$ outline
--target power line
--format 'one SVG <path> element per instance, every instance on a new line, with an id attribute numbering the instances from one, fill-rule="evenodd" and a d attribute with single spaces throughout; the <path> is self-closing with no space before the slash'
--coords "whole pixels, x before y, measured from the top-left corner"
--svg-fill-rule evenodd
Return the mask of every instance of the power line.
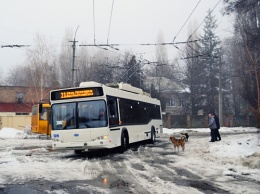
<path id="1" fill-rule="evenodd" d="M 192 40 L 188 41 L 176 42 L 175 43 L 171 42 L 155 43 L 148 43 L 132 44 L 124 44 L 126 43 L 120 44 L 82 44 L 78 46 L 86 46 L 91 47 L 91 46 L 95 47 L 99 46 L 100 47 L 106 47 L 123 46 L 154 46 L 163 45 L 161 46 L 169 45 L 173 45 L 184 44 L 200 41 L 199 39 L 197 40 Z"/>
<path id="2" fill-rule="evenodd" d="M 199 25 L 193 32 L 189 37 L 187 40 L 188 43 L 190 39 L 193 35 L 194 35 L 199 28 L 205 21 L 207 18 L 214 10 L 221 1 L 222 0 L 219 0 L 215 5 L 211 11 L 207 14 L 203 20 Z M 197 57 L 196 55 L 195 58 L 200 57 L 201 54 L 196 50 L 193 48 L 188 44 L 187 45 L 188 47 L 196 53 L 197 53 Z M 188 56 L 188 58 L 193 58 L 192 56 Z M 186 59 L 185 57 L 184 59 Z"/>
<path id="3" fill-rule="evenodd" d="M 222 0 L 219 0 L 213 8 L 207 15 L 204 19 L 195 30 L 189 37 L 187 41 L 192 37 L 199 28 L 204 22 L 206 19 L 214 10 L 221 1 Z"/>
<path id="4" fill-rule="evenodd" d="M 110 20 L 108 32 L 107 41 L 107 45 L 108 43 L 109 37 L 111 24 L 112 16 L 113 10 L 114 0 L 112 2 L 111 14 L 110 15 Z"/>
<path id="5" fill-rule="evenodd" d="M 12 48 L 17 47 L 15 48 L 28 47 L 32 45 L 1 45 L 1 48 L 6 48 L 7 47 Z"/>
<path id="6" fill-rule="evenodd" d="M 197 58 L 205 56 L 209 57 L 209 54 L 207 53 L 205 54 L 199 54 L 194 56 L 190 56 L 182 58 L 180 59 L 186 59 Z"/>
<path id="7" fill-rule="evenodd" d="M 178 46 L 177 45 L 181 44 L 185 44 L 200 41 L 198 38 L 198 40 L 194 40 L 178 42 L 172 43 L 174 42 L 157 43 L 150 43 L 132 44 L 82 44 L 78 46 L 94 47 L 98 47 L 97 48 L 105 50 L 111 52 L 115 53 L 122 52 L 120 49 L 114 47 L 125 46 L 155 46 L 159 45 L 166 46 L 172 46 L 177 49 L 181 51 L 181 52 L 185 52 L 181 50 L 180 50 Z M 157 51 L 155 49 L 154 51 L 144 52 L 143 54 Z M 171 48 L 173 47 L 168 47 Z M 112 48 L 110 49 L 107 48 Z M 110 50 L 112 49 L 113 49 L 114 50 Z M 120 55 L 122 55 L 121 53 Z"/>
<path id="8" fill-rule="evenodd" d="M 94 0 L 93 1 L 93 22 L 94 36 L 94 44 L 96 44 L 95 37 L 95 12 L 94 5 L 95 7 Z"/>
<path id="9" fill-rule="evenodd" d="M 202 0 L 199 0 L 199 1 L 196 5 L 192 12 L 190 13 L 189 17 L 188 17 L 183 25 L 175 37 L 174 36 L 173 42 L 174 42 L 176 38 L 179 34 L 183 28 L 184 27 L 191 16 L 201 1 Z"/>

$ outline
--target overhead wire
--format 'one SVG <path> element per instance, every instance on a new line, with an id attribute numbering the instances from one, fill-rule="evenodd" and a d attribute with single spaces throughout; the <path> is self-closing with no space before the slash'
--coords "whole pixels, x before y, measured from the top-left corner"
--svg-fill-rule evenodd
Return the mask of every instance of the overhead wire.
<path id="1" fill-rule="evenodd" d="M 96 0 L 93 0 L 93 23 L 94 37 L 94 44 L 96 44 L 95 35 L 95 5 L 94 1 Z"/>
<path id="2" fill-rule="evenodd" d="M 198 2 L 188 17 L 184 23 L 181 28 L 178 32 L 176 36 L 174 37 L 173 42 L 174 42 L 177 37 L 182 30 L 183 28 L 186 24 L 190 18 L 191 16 L 194 12 L 198 6 L 201 1 L 201 0 L 198 1 Z"/>
<path id="3" fill-rule="evenodd" d="M 210 11 L 199 25 L 193 32 L 189 37 L 187 41 L 189 41 L 189 40 L 196 32 L 205 21 L 208 16 L 212 13 L 217 6 L 222 0 L 219 0 L 215 5 L 211 11 Z"/>
<path id="4" fill-rule="evenodd" d="M 198 26 L 192 33 L 188 38 L 186 42 L 189 42 L 191 37 L 195 34 L 200 27 L 205 21 L 207 18 L 215 9 L 221 1 L 222 0 L 219 0 L 215 5 L 211 11 L 210 9 L 210 12 L 205 16 L 203 20 Z M 196 53 L 198 54 L 195 56 L 195 58 L 202 55 L 205 56 L 203 55 L 208 55 L 208 53 L 204 54 L 202 54 L 200 53 L 188 44 L 187 45 L 188 47 Z M 188 57 L 185 58 L 191 58 L 191 55 L 190 57 L 188 53 Z M 185 59 L 184 57 L 183 59 Z"/>
<path id="5" fill-rule="evenodd" d="M 15 44 L 17 45 L 1 45 L 1 48 L 9 47 L 10 48 L 15 48 L 13 47 L 19 48 L 24 47 L 28 47 L 31 45 L 19 45 Z"/>
<path id="6" fill-rule="evenodd" d="M 199 0 L 192 11 L 189 15 L 188 17 L 178 32 L 174 38 L 172 42 L 174 43 L 175 40 L 186 24 L 194 12 L 197 8 L 201 1 L 202 0 Z M 185 52 L 182 50 L 177 46 L 173 44 L 174 47 L 183 53 Z M 187 46 L 188 44 L 190 42 L 187 42 Z"/>
<path id="7" fill-rule="evenodd" d="M 95 7 L 94 0 L 93 1 L 93 16 L 94 34 L 94 44 L 82 45 L 78 45 L 81 46 L 93 46 L 97 47 L 101 49 L 111 51 L 108 49 L 102 47 L 108 47 L 117 51 L 120 49 L 112 47 L 115 46 L 132 45 L 144 46 L 148 46 L 165 45 L 173 45 L 176 49 L 180 49 L 174 44 L 183 44 L 188 42 L 169 43 L 149 44 L 151 43 L 141 44 L 108 44 L 109 43 L 109 39 L 111 26 L 114 3 L 114 0 L 112 2 L 110 17 L 109 27 L 108 29 L 107 44 L 100 44 L 96 44 L 95 37 Z M 176 38 L 183 28 L 195 10 L 198 6 L 201 1 L 202 0 L 199 0 L 195 7 L 183 25 L 175 37 Z"/>
<path id="8" fill-rule="evenodd" d="M 107 44 L 108 44 L 110 32 L 111 23 L 113 10 L 114 0 L 112 2 L 112 6 L 111 10 L 110 19 L 108 33 L 107 40 Z"/>
<path id="9" fill-rule="evenodd" d="M 174 42 L 177 37 L 192 15 L 198 6 L 200 4 L 201 0 L 199 0 L 197 4 L 196 4 L 194 8 L 184 23 L 181 28 L 178 32 L 176 36 L 174 37 L 173 42 L 174 43 L 173 46 L 177 49 L 181 51 L 183 53 L 185 52 L 183 51 L 178 47 L 174 44 L 182 44 L 186 43 L 188 47 L 189 47 L 193 50 L 195 50 L 191 47 L 190 47 L 189 43 L 197 43 L 195 42 L 200 41 L 199 39 L 197 40 L 191 41 L 189 40 L 195 33 L 198 29 L 204 22 L 206 18 L 207 18 L 210 13 L 212 13 L 217 6 L 220 2 L 221 0 L 218 1 L 217 3 L 209 13 L 204 19 L 201 23 L 196 29 L 189 37 L 187 41 L 183 42 L 175 43 Z M 196 57 L 204 56 L 206 54 L 198 54 Z M 191 56 L 189 56 L 185 58 L 181 58 L 184 59 L 191 58 Z M 152 52 L 156 52 L 154 51 L 149 51 Z"/>
<path id="10" fill-rule="evenodd" d="M 175 40 L 186 24 L 194 12 L 198 6 L 200 4 L 201 0 L 199 0 L 197 4 L 196 4 L 194 8 L 184 23 L 181 28 L 176 35 L 173 40 L 172 43 L 155 44 L 141 44 L 142 46 L 145 45 L 149 46 L 150 45 L 168 45 L 172 44 L 174 47 L 182 52 L 185 52 L 183 51 L 178 47 L 174 44 L 180 44 L 192 42 L 194 41 L 182 42 L 180 42 L 174 43 Z M 148 53 L 156 52 L 158 50 L 154 50 L 153 51 L 143 52 L 145 53 L 143 54 Z M 169 47 L 162 50 L 167 50 L 173 47 Z M 196 39 L 195 41 L 197 41 Z"/>
<path id="11" fill-rule="evenodd" d="M 121 51 L 113 46 L 160 46 L 158 45 L 168 46 L 168 48 L 164 48 L 163 50 L 167 50 L 172 48 L 173 45 L 176 49 L 177 49 L 184 53 L 184 51 L 183 51 L 177 46 L 175 45 L 191 43 L 192 42 L 196 42 L 200 40 L 191 40 L 187 42 L 183 41 L 179 42 L 172 43 L 174 42 L 155 43 L 150 43 L 132 44 L 82 44 L 78 46 L 80 46 L 95 47 L 112 52 L 117 53 L 117 52 L 111 50 L 106 48 L 110 48 L 113 49 L 117 51 Z M 154 51 L 142 52 L 143 54 L 155 52 L 158 50 L 152 50 Z"/>
<path id="12" fill-rule="evenodd" d="M 207 16 L 214 11 L 214 10 L 220 2 L 222 0 L 219 0 L 217 4 L 214 7 L 204 19 L 202 22 L 189 37 L 187 41 L 183 42 L 174 42 L 176 38 L 180 33 L 192 15 L 197 8 L 201 1 L 202 0 L 199 0 L 194 8 L 182 26 L 174 38 L 173 42 L 169 43 L 165 43 L 149 44 L 151 43 L 143 44 L 108 44 L 109 42 L 110 31 L 111 27 L 113 11 L 114 4 L 114 0 L 112 2 L 110 17 L 109 27 L 108 29 L 107 44 L 103 44 L 97 45 L 96 42 L 96 38 L 95 19 L 95 0 L 93 0 L 93 20 L 94 38 L 94 44 L 92 45 L 78 45 L 81 46 L 95 46 L 101 49 L 117 53 L 120 50 L 117 48 L 112 47 L 115 46 L 133 45 L 142 46 L 147 46 L 166 45 L 171 45 L 175 47 L 177 49 L 181 51 L 176 45 L 179 44 L 184 44 L 200 41 L 198 40 L 190 40 L 190 39 L 196 32 L 199 28 L 204 22 Z M 144 53 L 154 52 L 156 51 L 148 51 L 150 52 L 146 52 Z M 169 49 L 173 47 L 168 47 L 170 48 L 166 48 L 164 49 Z M 102 48 L 104 47 L 108 47 L 106 48 Z M 107 49 L 109 48 L 112 48 L 110 49 Z M 113 49 L 113 51 L 111 50 L 112 49 Z"/>
<path id="13" fill-rule="evenodd" d="M 188 40 L 190 41 L 175 42 L 177 43 L 170 42 L 154 43 L 146 43 L 134 44 L 136 43 L 132 44 L 123 43 L 121 44 L 82 44 L 78 46 L 150 46 L 165 45 L 183 44 L 194 42 L 200 41 L 198 40 Z"/>

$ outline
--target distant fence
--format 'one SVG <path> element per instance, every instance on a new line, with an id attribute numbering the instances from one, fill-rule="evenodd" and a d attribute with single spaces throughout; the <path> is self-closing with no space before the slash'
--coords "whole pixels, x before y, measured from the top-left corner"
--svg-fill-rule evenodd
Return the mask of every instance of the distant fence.
<path id="1" fill-rule="evenodd" d="M 163 127 L 166 128 L 207 128 L 208 126 L 208 115 L 172 115 L 169 113 L 167 113 L 163 115 Z M 256 127 L 257 123 L 255 117 L 250 115 L 244 116 L 225 115 L 224 117 L 223 115 L 223 126 L 228 127 Z"/>

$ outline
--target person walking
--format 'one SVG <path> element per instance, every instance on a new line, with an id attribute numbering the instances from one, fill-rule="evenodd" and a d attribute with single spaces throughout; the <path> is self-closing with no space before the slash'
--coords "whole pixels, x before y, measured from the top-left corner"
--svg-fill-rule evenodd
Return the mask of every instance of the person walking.
<path id="1" fill-rule="evenodd" d="M 217 141 L 220 141 L 221 139 L 220 132 L 219 134 L 220 125 L 218 116 L 214 113 L 213 115 L 214 117 L 217 128 L 216 131 L 216 137 Z"/>
<path id="2" fill-rule="evenodd" d="M 215 142 L 217 140 L 216 135 L 217 126 L 214 118 L 214 115 L 210 113 L 208 116 L 209 116 L 209 126 L 211 133 L 210 132 L 211 138 L 212 139 L 208 142 Z"/>

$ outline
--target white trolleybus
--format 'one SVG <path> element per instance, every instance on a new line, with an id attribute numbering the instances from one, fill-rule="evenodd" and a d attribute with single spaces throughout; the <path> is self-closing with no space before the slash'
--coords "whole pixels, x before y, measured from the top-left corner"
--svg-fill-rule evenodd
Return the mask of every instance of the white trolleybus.
<path id="1" fill-rule="evenodd" d="M 122 152 L 132 143 L 145 140 L 149 140 L 153 144 L 156 138 L 161 133 L 162 125 L 160 101 L 151 97 L 140 89 L 125 83 L 121 83 L 112 85 L 105 85 L 95 82 L 82 82 L 79 87 L 51 91 L 50 98 L 51 102 L 52 144 L 53 149 L 60 149 L 75 150 L 76 153 L 93 150 L 119 147 Z"/>

